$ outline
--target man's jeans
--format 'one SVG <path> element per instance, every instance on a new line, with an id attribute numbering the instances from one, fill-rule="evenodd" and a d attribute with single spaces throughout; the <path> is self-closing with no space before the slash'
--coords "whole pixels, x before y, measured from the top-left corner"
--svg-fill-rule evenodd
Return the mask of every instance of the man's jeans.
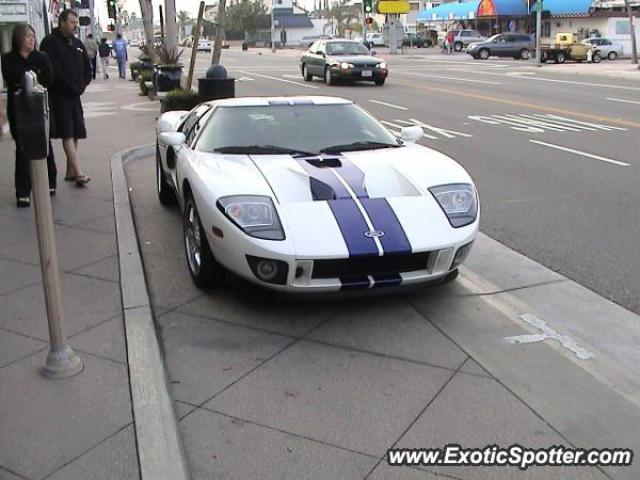
<path id="1" fill-rule="evenodd" d="M 119 73 L 119 77 L 122 78 L 126 78 L 126 59 L 118 57 L 117 60 Z"/>

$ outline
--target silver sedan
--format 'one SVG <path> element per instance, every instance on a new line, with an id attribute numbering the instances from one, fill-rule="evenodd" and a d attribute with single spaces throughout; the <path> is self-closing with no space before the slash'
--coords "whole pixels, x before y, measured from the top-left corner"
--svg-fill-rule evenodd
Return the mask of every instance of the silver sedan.
<path id="1" fill-rule="evenodd" d="M 605 57 L 612 61 L 619 57 L 623 57 L 623 47 L 621 44 L 617 44 L 606 38 L 590 38 L 585 40 L 581 43 L 585 44 L 592 45 L 595 50 L 599 51 L 602 57 Z"/>

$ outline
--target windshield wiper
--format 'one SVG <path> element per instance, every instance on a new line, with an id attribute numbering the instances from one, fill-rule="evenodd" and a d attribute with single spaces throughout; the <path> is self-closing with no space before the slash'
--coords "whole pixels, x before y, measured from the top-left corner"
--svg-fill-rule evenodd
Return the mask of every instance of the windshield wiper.
<path id="1" fill-rule="evenodd" d="M 218 153 L 241 154 L 288 154 L 296 156 L 316 156 L 317 153 L 305 151 L 287 147 L 283 147 L 271 145 L 249 145 L 247 146 L 231 146 L 221 147 L 213 150 L 213 152 Z"/>
<path id="2" fill-rule="evenodd" d="M 359 142 L 348 143 L 350 144 L 337 145 L 323 148 L 318 152 L 325 153 L 336 153 L 344 151 L 369 150 L 375 149 L 388 148 L 395 148 L 403 145 L 397 144 L 393 144 L 381 142 L 369 141 L 357 141 Z"/>

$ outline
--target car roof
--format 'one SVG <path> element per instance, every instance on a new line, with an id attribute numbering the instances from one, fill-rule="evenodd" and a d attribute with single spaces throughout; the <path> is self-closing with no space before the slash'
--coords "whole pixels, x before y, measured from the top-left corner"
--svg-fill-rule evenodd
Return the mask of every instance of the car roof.
<path id="1" fill-rule="evenodd" d="M 287 105 L 291 106 L 300 105 L 329 105 L 352 104 L 352 101 L 340 97 L 318 96 L 278 96 L 276 97 L 241 97 L 224 99 L 207 102 L 208 104 L 227 107 L 265 106 Z"/>
<path id="2" fill-rule="evenodd" d="M 344 42 L 361 43 L 361 41 L 352 39 L 342 38 L 333 38 L 335 39 L 330 39 L 326 40 L 326 43 Z"/>

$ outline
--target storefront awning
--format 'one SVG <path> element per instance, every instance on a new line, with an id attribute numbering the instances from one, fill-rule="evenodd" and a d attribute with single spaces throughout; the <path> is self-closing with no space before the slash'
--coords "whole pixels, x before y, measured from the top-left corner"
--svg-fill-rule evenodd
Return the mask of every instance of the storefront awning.
<path id="1" fill-rule="evenodd" d="M 417 21 L 422 22 L 456 20 L 474 19 L 480 3 L 480 0 L 471 0 L 473 1 L 464 2 L 446 3 L 434 8 L 422 10 L 417 17 Z"/>
<path id="2" fill-rule="evenodd" d="M 543 0 L 543 11 L 549 11 L 551 15 L 566 16 L 574 15 L 583 16 L 589 14 L 592 4 L 592 0 Z M 532 0 L 530 8 L 533 13 L 535 10 L 535 1 Z"/>

